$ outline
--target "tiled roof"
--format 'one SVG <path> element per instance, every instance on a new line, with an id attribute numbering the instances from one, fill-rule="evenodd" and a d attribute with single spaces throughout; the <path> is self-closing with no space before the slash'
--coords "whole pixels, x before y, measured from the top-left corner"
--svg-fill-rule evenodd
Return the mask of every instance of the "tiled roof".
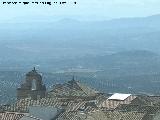
<path id="1" fill-rule="evenodd" d="M 95 96 L 98 92 L 99 94 L 99 92 L 85 85 L 80 83 L 81 82 L 77 82 L 77 84 L 87 96 Z"/>
<path id="2" fill-rule="evenodd" d="M 11 112 L 2 112 L 4 113 L 0 113 L 0 120 L 20 120 L 20 117 L 21 119 L 24 115 L 25 114 Z"/>
<path id="3" fill-rule="evenodd" d="M 139 96 L 130 103 L 135 104 L 136 104 L 139 105 L 137 104 L 142 105 L 160 105 L 160 96 Z"/>
<path id="4" fill-rule="evenodd" d="M 134 111 L 141 112 L 149 114 L 156 114 L 159 110 L 160 112 L 160 107 L 159 106 L 155 106 L 151 105 L 153 106 L 142 105 L 138 105 L 128 104 L 130 105 L 126 104 L 123 104 L 119 105 L 116 109 L 116 110 L 127 111 Z"/>
<path id="5" fill-rule="evenodd" d="M 0 120 L 43 120 L 41 119 L 40 119 L 36 117 L 32 116 L 28 114 L 21 113 L 15 112 L 3 112 L 1 113 L 0 114 Z"/>
<path id="6" fill-rule="evenodd" d="M 30 115 L 24 115 L 23 117 L 18 120 L 44 120 Z"/>
<path id="7" fill-rule="evenodd" d="M 85 105 L 86 101 L 75 102 L 73 101 L 62 101 L 57 98 L 44 98 L 42 99 L 36 100 L 26 99 L 22 99 L 18 101 L 14 104 L 10 106 L 5 106 L 3 109 L 3 111 L 7 111 L 20 112 L 28 112 L 29 110 L 29 106 L 51 106 L 59 108 L 63 108 L 62 107 L 66 109 L 68 111 L 75 111 L 80 107 Z"/>
<path id="8" fill-rule="evenodd" d="M 124 104 L 119 106 L 115 109 L 117 110 L 124 111 L 130 112 L 128 111 L 141 112 L 146 114 L 144 118 L 144 120 L 154 120 L 152 119 L 156 116 L 157 112 L 159 115 L 160 110 L 160 107 L 159 106 L 155 106 L 151 105 L 153 106 L 141 105 L 132 105 L 134 104 L 124 105 Z"/>
<path id="9" fill-rule="evenodd" d="M 133 100 L 137 97 L 132 95 L 128 97 L 124 100 L 113 100 L 107 99 L 100 104 L 99 107 L 110 109 L 115 109 L 118 105 L 123 104 L 130 104 L 132 100 Z"/>
<path id="10" fill-rule="evenodd" d="M 61 96 L 59 95 L 64 96 L 87 96 L 85 97 L 90 96 L 95 96 L 98 92 L 93 89 L 92 89 L 89 87 L 85 85 L 80 83 L 80 82 L 73 80 L 69 81 L 67 83 L 54 85 L 53 90 L 52 90 L 47 94 L 50 96 L 58 96 L 56 95 Z"/>
<path id="11" fill-rule="evenodd" d="M 95 111 L 97 112 L 94 112 L 90 114 L 89 115 L 87 120 L 143 120 L 143 119 L 145 115 L 144 113 L 132 112 L 127 112 L 113 111 L 108 111 L 104 112 L 100 111 Z"/>
<path id="12" fill-rule="evenodd" d="M 108 111 L 104 112 L 100 110 L 96 110 L 98 111 L 89 112 L 91 113 L 75 112 L 64 112 L 58 116 L 59 117 L 55 120 L 146 120 L 142 118 L 146 117 L 145 116 L 145 113 L 133 112 L 128 112 L 112 111 Z"/>
<path id="13" fill-rule="evenodd" d="M 80 120 L 80 118 L 77 114 L 77 112 L 62 112 L 64 113 L 60 114 L 56 120 Z"/>
<path id="14" fill-rule="evenodd" d="M 145 97 L 139 96 L 131 102 L 131 104 L 138 105 L 151 105 L 151 102 Z"/>

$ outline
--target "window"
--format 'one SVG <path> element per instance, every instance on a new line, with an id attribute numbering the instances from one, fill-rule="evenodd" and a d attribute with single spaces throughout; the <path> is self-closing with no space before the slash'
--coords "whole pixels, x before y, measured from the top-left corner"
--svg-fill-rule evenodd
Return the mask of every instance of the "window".
<path id="1" fill-rule="evenodd" d="M 36 80 L 34 78 L 32 81 L 32 90 L 36 90 Z"/>

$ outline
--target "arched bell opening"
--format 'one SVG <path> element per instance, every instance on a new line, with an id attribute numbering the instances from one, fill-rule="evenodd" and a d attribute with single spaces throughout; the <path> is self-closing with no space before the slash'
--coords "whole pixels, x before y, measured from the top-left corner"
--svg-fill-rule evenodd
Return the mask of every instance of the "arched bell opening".
<path id="1" fill-rule="evenodd" d="M 36 80 L 34 78 L 32 81 L 32 85 L 31 90 L 37 90 Z"/>

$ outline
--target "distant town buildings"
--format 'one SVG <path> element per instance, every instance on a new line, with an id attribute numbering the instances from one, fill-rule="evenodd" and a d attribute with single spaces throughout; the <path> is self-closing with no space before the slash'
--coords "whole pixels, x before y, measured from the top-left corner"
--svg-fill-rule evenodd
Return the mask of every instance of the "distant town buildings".
<path id="1" fill-rule="evenodd" d="M 74 78 L 66 83 L 54 85 L 51 91 L 46 91 L 46 87 L 42 82 L 42 76 L 35 69 L 26 74 L 25 84 L 24 82 L 17 90 L 17 100 L 15 103 L 8 105 L 0 105 L 0 120 L 160 120 L 160 96 L 151 96 L 126 94 L 122 93 L 106 94 L 101 93 L 75 80 Z"/>

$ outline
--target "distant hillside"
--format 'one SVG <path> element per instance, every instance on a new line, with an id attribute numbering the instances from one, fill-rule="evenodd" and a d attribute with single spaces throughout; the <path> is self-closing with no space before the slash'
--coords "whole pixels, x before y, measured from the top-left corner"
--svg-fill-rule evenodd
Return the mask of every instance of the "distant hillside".
<path id="1" fill-rule="evenodd" d="M 160 53 L 160 47 L 159 49 L 160 40 L 159 42 L 160 36 L 160 15 L 156 15 L 152 16 L 139 18 L 124 18 L 106 21 L 98 21 L 94 22 L 92 21 L 88 22 L 84 21 L 80 21 L 69 19 L 65 19 L 57 21 L 42 22 L 42 21 L 37 22 L 33 22 L 25 20 L 25 22 L 21 22 L 17 20 L 17 22 L 5 23 L 0 23 L 1 26 L 0 31 L 0 56 L 6 56 L 6 58 L 12 60 L 15 58 L 18 60 L 23 58 L 26 59 L 31 58 L 34 63 L 38 57 L 39 60 L 43 59 L 45 60 L 57 58 L 59 59 L 68 58 L 74 58 L 81 57 L 89 55 L 101 55 L 110 54 L 122 51 L 131 50 L 133 49 L 154 51 L 156 53 Z"/>
<path id="2" fill-rule="evenodd" d="M 94 87 L 105 91 L 110 90 L 110 92 L 119 91 L 129 91 L 154 93 L 159 94 L 160 66 L 160 21 L 160 15 L 156 15 L 152 16 L 139 18 L 124 18 L 107 21 L 103 21 L 89 22 L 66 19 L 58 21 L 54 21 L 44 22 L 45 21 L 34 22 L 26 20 L 22 22 L 16 21 L 18 22 L 0 23 L 0 78 L 0 82 L 2 85 L 0 91 L 2 95 L 7 94 L 3 97 L 1 96 L 3 102 L 9 97 L 9 93 L 15 96 L 13 89 L 18 85 L 16 80 L 20 81 L 20 76 L 25 72 L 29 70 L 34 66 L 35 66 L 43 72 L 47 74 L 45 79 L 47 78 L 46 82 L 48 86 L 53 83 L 65 81 L 67 77 L 76 74 L 80 80 Z M 153 87 L 150 89 L 149 89 L 151 85 Z"/>
<path id="3" fill-rule="evenodd" d="M 79 67 L 83 68 L 87 68 L 100 70 L 104 70 L 110 73 L 111 74 L 113 74 L 118 73 L 115 75 L 124 74 L 138 74 L 151 73 L 158 72 L 160 69 L 160 56 L 157 54 L 149 51 L 135 50 L 137 51 L 132 50 L 134 51 L 129 51 L 119 52 L 111 55 L 97 56 L 88 56 L 77 59 L 70 59 L 63 61 L 64 60 L 56 62 L 56 65 L 59 65 L 64 69 L 68 67 L 69 68 L 79 68 Z M 54 62 L 51 64 L 54 65 Z M 62 67 L 65 66 L 64 68 Z M 133 71 L 131 72 L 128 71 Z"/>
<path id="4" fill-rule="evenodd" d="M 133 17 L 129 18 L 123 18 L 115 19 L 107 21 L 102 22 L 105 23 L 103 24 L 110 27 L 123 28 L 139 28 L 137 27 L 141 28 L 139 27 L 143 28 L 144 26 L 144 28 L 151 27 L 149 28 L 155 27 L 153 28 L 158 28 L 159 25 L 160 27 L 159 19 L 160 21 L 160 14 L 155 15 L 146 17 L 142 17 L 132 18 Z"/>
<path id="5" fill-rule="evenodd" d="M 135 93 L 160 94 L 159 90 L 160 82 L 160 56 L 156 53 L 144 50 L 133 50 L 131 51 L 124 51 L 109 55 L 97 56 L 86 56 L 78 58 L 70 59 L 70 58 L 63 60 L 54 61 L 50 60 L 45 63 L 44 68 L 40 66 L 40 71 L 43 71 L 43 76 L 44 82 L 47 86 L 48 89 L 51 89 L 51 86 L 55 84 L 61 84 L 67 80 L 71 80 L 73 75 L 75 75 L 75 79 L 99 91 L 104 92 L 118 92 L 116 91 L 122 92 L 129 93 L 127 92 Z M 19 84 L 23 82 L 25 76 L 24 72 L 24 67 L 22 71 L 0 71 L 0 85 L 1 83 L 0 92 L 1 94 L 0 98 L 2 103 L 10 102 L 10 100 L 14 100 L 16 95 L 16 89 L 19 85 Z M 44 70 L 46 66 L 46 71 Z M 9 101 L 6 101 L 7 98 Z M 58 68 L 58 70 L 55 69 Z"/>

